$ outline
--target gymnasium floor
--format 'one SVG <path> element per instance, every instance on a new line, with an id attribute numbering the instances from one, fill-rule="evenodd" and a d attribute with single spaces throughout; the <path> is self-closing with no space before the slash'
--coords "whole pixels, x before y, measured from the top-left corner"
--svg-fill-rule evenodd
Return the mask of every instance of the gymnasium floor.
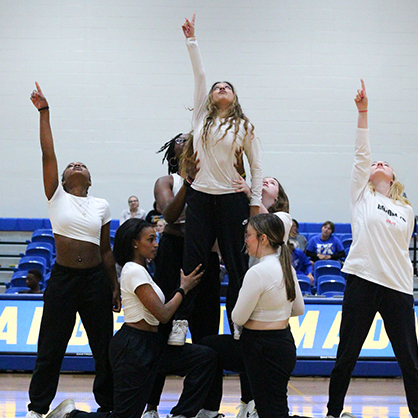
<path id="1" fill-rule="evenodd" d="M 352 412 L 359 417 L 370 418 L 392 418 L 397 417 L 408 418 L 409 414 L 406 404 L 402 380 L 398 378 L 392 379 L 363 379 L 357 378 L 352 380 L 346 400 L 346 411 Z M 324 417 L 327 398 L 328 378 L 299 378 L 291 378 L 289 386 L 289 403 L 291 414 L 315 417 Z M 29 385 L 30 374 L 4 373 L 0 375 L 0 418 L 25 417 L 27 411 L 26 407 L 28 400 L 27 389 Z M 62 374 L 57 395 L 52 406 L 54 407 L 64 399 L 71 398 L 75 400 L 77 408 L 87 411 L 94 411 L 97 406 L 91 393 L 93 375 L 80 374 Z M 225 377 L 224 386 L 224 396 L 221 411 L 228 418 L 234 417 L 236 413 L 236 408 L 239 403 L 239 382 L 236 376 Z M 161 418 L 165 418 L 176 401 L 182 386 L 182 379 L 171 377 L 167 379 L 159 412 Z"/>

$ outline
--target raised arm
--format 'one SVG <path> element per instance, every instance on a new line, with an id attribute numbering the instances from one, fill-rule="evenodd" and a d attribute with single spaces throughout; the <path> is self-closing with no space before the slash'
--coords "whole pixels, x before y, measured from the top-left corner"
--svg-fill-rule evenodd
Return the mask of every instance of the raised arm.
<path id="1" fill-rule="evenodd" d="M 181 26 L 186 39 L 186 43 L 190 56 L 193 69 L 195 85 L 194 96 L 194 102 L 193 123 L 200 118 L 205 110 L 205 106 L 207 95 L 206 76 L 198 45 L 195 36 L 195 20 L 196 14 L 195 11 L 191 20 L 186 19 L 185 23 Z"/>
<path id="2" fill-rule="evenodd" d="M 58 171 L 58 166 L 54 148 L 51 126 L 50 125 L 50 116 L 48 103 L 38 83 L 35 81 L 36 89 L 32 93 L 30 98 L 35 107 L 37 108 L 40 114 L 40 141 L 42 153 L 43 174 L 44 188 L 47 199 L 50 200 L 54 194 L 59 184 Z"/>
<path id="3" fill-rule="evenodd" d="M 366 92 L 365 84 L 363 79 L 361 79 L 361 84 L 362 88 L 357 90 L 357 94 L 354 100 L 358 109 L 358 128 L 367 129 L 368 127 L 368 121 L 367 117 L 368 107 L 368 98 Z"/>
<path id="4" fill-rule="evenodd" d="M 353 205 L 360 197 L 367 186 L 369 180 L 371 163 L 371 155 L 369 139 L 368 124 L 367 114 L 368 112 L 368 99 L 365 84 L 363 79 L 361 79 L 361 89 L 358 89 L 354 100 L 358 110 L 357 136 L 355 146 L 355 154 L 351 180 L 351 204 Z"/>

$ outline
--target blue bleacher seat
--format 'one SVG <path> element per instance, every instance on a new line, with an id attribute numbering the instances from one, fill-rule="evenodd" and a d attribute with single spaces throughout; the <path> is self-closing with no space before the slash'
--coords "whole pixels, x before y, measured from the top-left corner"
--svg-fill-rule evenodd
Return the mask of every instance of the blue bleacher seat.
<path id="1" fill-rule="evenodd" d="M 57 253 L 56 252 L 55 247 L 55 238 L 53 234 L 52 229 L 38 229 L 33 232 L 31 240 L 33 242 L 46 242 L 50 243 L 53 247 L 53 254 Z"/>
<path id="2" fill-rule="evenodd" d="M 5 290 L 4 294 L 15 294 L 20 292 L 18 291 L 25 290 L 31 290 L 27 287 L 19 286 L 21 287 L 11 287 Z"/>
<path id="3" fill-rule="evenodd" d="M 26 286 L 26 278 L 28 271 L 26 270 L 19 270 L 15 272 L 14 272 L 10 281 L 10 287 L 13 287 Z"/>
<path id="4" fill-rule="evenodd" d="M 351 246 L 352 242 L 352 238 L 344 238 L 342 241 L 342 243 L 344 247 L 344 249 L 349 248 Z"/>
<path id="5" fill-rule="evenodd" d="M 46 265 L 48 270 L 50 269 L 53 257 L 53 247 L 51 243 L 45 242 L 32 242 L 27 245 L 27 247 L 25 255 L 28 256 L 39 256 L 45 258 L 46 262 Z"/>
<path id="6" fill-rule="evenodd" d="M 314 266 L 314 270 L 313 274 L 316 282 L 320 275 L 329 274 L 333 274 L 340 275 L 341 268 L 341 264 L 339 261 L 335 260 L 319 260 L 315 262 Z"/>
<path id="7" fill-rule="evenodd" d="M 336 295 L 343 295 L 346 286 L 346 282 L 344 278 L 340 275 L 323 275 L 318 278 L 317 287 L 317 295 L 324 295 L 328 297 Z"/>
<path id="8" fill-rule="evenodd" d="M 305 275 L 301 274 L 298 274 L 297 277 L 302 294 L 304 295 L 308 294 L 309 296 L 311 293 L 311 282 L 309 277 Z"/>
<path id="9" fill-rule="evenodd" d="M 46 262 L 44 258 L 43 257 L 35 256 L 25 256 L 20 259 L 17 269 L 18 270 L 27 270 L 27 271 L 33 268 L 40 270 L 43 276 L 46 274 L 47 270 Z"/>

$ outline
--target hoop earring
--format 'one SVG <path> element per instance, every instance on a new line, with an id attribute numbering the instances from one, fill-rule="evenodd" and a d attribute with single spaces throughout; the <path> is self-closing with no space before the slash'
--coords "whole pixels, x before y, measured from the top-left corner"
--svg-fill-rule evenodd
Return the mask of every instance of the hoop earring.
<path id="1" fill-rule="evenodd" d="M 176 167 L 176 166 L 178 162 L 177 158 L 175 157 L 171 157 L 168 161 L 168 162 L 171 168 L 172 167 Z"/>

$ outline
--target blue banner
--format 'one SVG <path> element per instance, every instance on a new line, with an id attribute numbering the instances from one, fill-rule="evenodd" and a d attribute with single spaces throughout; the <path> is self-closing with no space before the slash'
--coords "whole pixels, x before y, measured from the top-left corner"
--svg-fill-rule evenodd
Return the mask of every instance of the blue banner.
<path id="1" fill-rule="evenodd" d="M 305 305 L 305 315 L 298 317 L 294 317 L 290 319 L 291 328 L 295 341 L 299 358 L 335 358 L 339 340 L 339 329 L 341 318 L 341 304 L 328 304 L 325 300 L 315 303 L 310 302 Z M 43 307 L 43 302 L 40 298 L 21 300 L 5 298 L 0 300 L 0 354 L 15 353 L 27 354 L 37 352 L 37 343 Z M 383 322 L 379 314 L 377 314 L 361 352 L 361 357 L 394 359 L 393 351 L 385 330 Z M 67 354 L 90 355 L 91 353 L 86 332 L 78 315 L 75 326 L 67 350 Z M 224 303 L 221 308 L 220 334 L 229 334 L 229 328 Z M 124 318 L 123 312 L 114 315 L 114 326 L 115 332 L 122 326 Z M 187 336 L 190 342 L 190 335 Z M 417 307 L 415 309 L 417 316 Z"/>

